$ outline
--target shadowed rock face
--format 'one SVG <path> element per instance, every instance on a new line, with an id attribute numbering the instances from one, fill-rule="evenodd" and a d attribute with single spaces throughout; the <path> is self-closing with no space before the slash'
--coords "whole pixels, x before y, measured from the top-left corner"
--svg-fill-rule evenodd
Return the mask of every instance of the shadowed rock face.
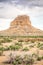
<path id="1" fill-rule="evenodd" d="M 12 21 L 10 25 L 10 28 L 6 30 L 2 31 L 0 31 L 0 35 L 8 35 L 12 36 L 10 35 L 21 36 L 27 36 L 36 35 L 34 36 L 38 35 L 41 36 L 39 35 L 43 35 L 43 31 L 42 31 L 38 29 L 37 29 L 31 25 L 31 22 L 29 16 L 25 15 L 22 15 L 17 17 L 16 16 L 15 20 Z"/>

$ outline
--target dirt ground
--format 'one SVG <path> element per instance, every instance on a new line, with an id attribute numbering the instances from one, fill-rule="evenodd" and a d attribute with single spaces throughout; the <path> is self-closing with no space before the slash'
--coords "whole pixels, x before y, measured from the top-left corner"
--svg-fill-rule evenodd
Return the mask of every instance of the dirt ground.
<path id="1" fill-rule="evenodd" d="M 10 64 L 3 64 L 3 62 L 9 59 L 9 56 L 11 52 L 14 56 L 19 55 L 24 56 L 22 55 L 28 54 L 28 55 L 33 53 L 37 53 L 37 51 L 39 51 L 39 55 L 43 55 L 43 50 L 40 50 L 40 49 L 36 47 L 37 43 L 39 43 L 36 41 L 33 43 L 33 42 L 30 44 L 30 42 L 29 40 L 29 44 L 24 44 L 28 42 L 22 42 L 23 46 L 23 49 L 25 47 L 29 47 L 29 45 L 30 45 L 35 43 L 36 45 L 35 45 L 33 49 L 33 47 L 28 49 L 30 50 L 28 51 L 24 51 L 20 50 L 14 51 L 12 50 L 4 51 L 2 56 L 0 56 L 0 65 L 12 65 Z M 11 41 L 13 42 L 7 43 L 2 43 L 2 46 L 5 47 L 12 45 L 13 45 L 19 41 L 15 40 Z M 38 63 L 32 65 L 43 65 L 43 60 L 39 61 L 36 62 Z M 38 41 L 41 43 L 43 43 L 43 41 L 41 42 L 42 41 Z"/>

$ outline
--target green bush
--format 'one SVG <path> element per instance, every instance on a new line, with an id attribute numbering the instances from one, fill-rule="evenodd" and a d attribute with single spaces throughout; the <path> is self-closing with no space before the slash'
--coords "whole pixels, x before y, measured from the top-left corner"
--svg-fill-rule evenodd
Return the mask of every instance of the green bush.
<path id="1" fill-rule="evenodd" d="M 4 51 L 4 47 L 0 47 L 0 51 Z"/>
<path id="2" fill-rule="evenodd" d="M 43 46 L 42 47 L 41 45 L 40 50 L 43 50 Z"/>
<path id="3" fill-rule="evenodd" d="M 29 51 L 28 47 L 26 47 L 21 50 L 25 51 Z"/>
<path id="4" fill-rule="evenodd" d="M 38 43 L 37 47 L 39 48 L 39 47 L 43 46 L 43 44 L 39 43 Z"/>
<path id="5" fill-rule="evenodd" d="M 21 57 L 20 56 L 16 56 L 14 61 L 13 64 L 14 65 L 22 64 L 22 60 L 23 61 Z"/>
<path id="6" fill-rule="evenodd" d="M 20 56 L 16 56 L 16 58 L 15 59 L 18 64 L 21 64 L 23 60 L 22 59 Z"/>
<path id="7" fill-rule="evenodd" d="M 2 38 L 0 41 L 0 43 L 12 42 L 13 41 L 9 38 Z"/>
<path id="8" fill-rule="evenodd" d="M 13 65 L 17 65 L 17 62 L 15 61 L 14 60 Z"/>
<path id="9" fill-rule="evenodd" d="M 43 50 L 43 44 L 39 43 L 38 42 L 37 48 L 40 48 L 38 49 Z"/>
<path id="10" fill-rule="evenodd" d="M 18 45 L 12 45 L 10 46 L 5 48 L 1 47 L 0 50 L 5 50 L 3 51 L 10 50 L 18 50 L 22 47 Z"/>
<path id="11" fill-rule="evenodd" d="M 22 47 L 18 45 L 12 45 L 7 48 L 9 50 L 18 50 Z"/>
<path id="12" fill-rule="evenodd" d="M 24 64 L 27 65 L 32 65 L 30 64 Z"/>
<path id="13" fill-rule="evenodd" d="M 7 42 L 11 42 L 13 41 L 9 38 L 4 38 L 4 41 Z"/>
<path id="14" fill-rule="evenodd" d="M 38 43 L 37 46 L 38 49 L 40 47 L 40 43 Z"/>
<path id="15" fill-rule="evenodd" d="M 21 47 L 22 46 L 16 45 L 14 46 L 14 50 L 19 50 Z"/>

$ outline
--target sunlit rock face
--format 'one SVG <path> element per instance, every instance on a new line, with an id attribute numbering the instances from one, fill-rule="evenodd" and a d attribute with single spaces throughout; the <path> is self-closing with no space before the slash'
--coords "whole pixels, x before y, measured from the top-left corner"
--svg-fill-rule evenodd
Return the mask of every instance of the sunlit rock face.
<path id="1" fill-rule="evenodd" d="M 11 27 L 15 25 L 25 26 L 26 25 L 31 25 L 30 19 L 29 16 L 24 15 L 22 16 L 17 16 L 19 17 L 15 18 L 16 19 L 11 22 Z"/>
<path id="2" fill-rule="evenodd" d="M 30 19 L 30 17 L 26 15 L 20 15 L 17 17 L 11 22 L 10 27 L 9 29 L 2 31 L 0 31 L 0 35 L 6 35 L 10 36 L 8 35 L 12 36 L 10 35 L 17 36 L 33 36 L 34 34 L 34 36 L 38 35 L 40 35 L 38 36 L 43 35 L 43 31 L 40 30 L 35 28 L 35 27 L 32 26 Z"/>

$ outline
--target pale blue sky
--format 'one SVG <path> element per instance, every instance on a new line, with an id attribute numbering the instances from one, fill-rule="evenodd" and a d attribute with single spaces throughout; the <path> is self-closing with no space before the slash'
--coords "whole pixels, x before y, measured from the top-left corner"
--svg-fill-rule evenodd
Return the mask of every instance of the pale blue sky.
<path id="1" fill-rule="evenodd" d="M 43 30 L 43 0 L 0 0 L 0 30 L 2 30 L 7 29 L 10 25 L 11 21 L 17 17 L 15 16 L 22 15 L 26 15 L 30 16 L 30 20 L 31 20 L 33 26 L 35 27 Z"/>

